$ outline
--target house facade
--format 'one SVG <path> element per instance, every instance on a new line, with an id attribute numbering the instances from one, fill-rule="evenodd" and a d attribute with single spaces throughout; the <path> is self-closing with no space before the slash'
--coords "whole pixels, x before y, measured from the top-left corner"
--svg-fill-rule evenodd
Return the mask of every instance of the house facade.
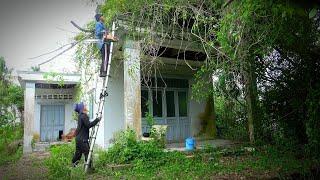
<path id="1" fill-rule="evenodd" d="M 61 135 L 69 132 L 71 128 L 76 128 L 76 122 L 72 116 L 76 84 L 78 84 L 80 79 L 80 74 L 58 74 L 62 78 L 49 80 L 45 77 L 46 73 L 42 72 L 18 71 L 18 75 L 19 81 L 24 90 L 24 131 L 23 152 L 26 153 L 32 152 L 32 139 L 38 137 L 39 142 L 53 142 L 61 140 Z M 62 80 L 64 85 L 60 84 Z"/>
<path id="2" fill-rule="evenodd" d="M 140 137 L 145 132 L 149 132 L 150 128 L 148 125 L 146 115 L 152 116 L 155 124 L 162 125 L 167 125 L 167 132 L 166 137 L 168 142 L 176 142 L 183 141 L 188 137 L 198 135 L 201 129 L 201 125 L 200 114 L 204 112 L 206 102 L 198 102 L 192 99 L 192 94 L 191 87 L 194 81 L 193 76 L 196 71 L 204 62 L 206 56 L 192 44 L 188 42 L 177 41 L 170 41 L 162 43 L 161 54 L 157 59 L 160 64 L 158 77 L 154 74 L 148 75 L 146 70 L 148 66 L 146 64 L 152 60 L 151 56 L 144 54 L 141 50 L 141 42 L 129 39 L 116 43 L 113 49 L 110 73 L 107 89 L 108 95 L 106 98 L 103 115 L 103 120 L 100 125 L 96 142 L 101 148 L 107 148 L 111 145 L 114 134 L 127 128 L 133 128 Z M 88 105 L 93 119 L 97 109 L 102 85 L 102 79 L 98 77 L 97 73 L 92 77 L 89 78 L 87 73 L 83 70 L 82 77 L 92 81 L 82 88 L 87 90 L 83 98 Z M 89 69 L 93 69 L 99 67 L 93 62 L 91 62 Z"/>

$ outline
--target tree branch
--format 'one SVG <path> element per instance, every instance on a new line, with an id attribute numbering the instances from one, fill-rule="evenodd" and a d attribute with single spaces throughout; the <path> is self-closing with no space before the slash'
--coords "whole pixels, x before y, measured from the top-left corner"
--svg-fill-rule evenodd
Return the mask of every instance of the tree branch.
<path id="1" fill-rule="evenodd" d="M 229 0 L 223 5 L 224 9 L 226 7 L 234 1 L 235 0 Z"/>
<path id="2" fill-rule="evenodd" d="M 95 30 L 91 30 L 82 28 L 73 21 L 71 21 L 71 24 L 81 31 L 85 32 L 86 33 L 92 33 L 93 35 L 94 31 Z"/>

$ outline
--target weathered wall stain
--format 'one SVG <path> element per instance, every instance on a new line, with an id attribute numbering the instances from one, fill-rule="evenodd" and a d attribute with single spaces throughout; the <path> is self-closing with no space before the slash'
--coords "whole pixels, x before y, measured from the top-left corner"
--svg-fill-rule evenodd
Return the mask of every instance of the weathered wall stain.
<path id="1" fill-rule="evenodd" d="M 199 114 L 200 123 L 201 125 L 201 129 L 199 135 L 202 136 L 214 138 L 217 134 L 216 123 L 216 116 L 215 116 L 213 100 L 212 98 L 208 98 L 205 108 L 204 112 Z"/>
<path id="2" fill-rule="evenodd" d="M 129 40 L 126 43 L 124 53 L 125 60 L 124 63 L 124 106 L 125 120 L 126 128 L 130 128 L 134 129 L 139 137 L 141 133 L 141 95 L 140 72 L 140 53 L 139 46 L 138 42 L 134 42 Z"/>

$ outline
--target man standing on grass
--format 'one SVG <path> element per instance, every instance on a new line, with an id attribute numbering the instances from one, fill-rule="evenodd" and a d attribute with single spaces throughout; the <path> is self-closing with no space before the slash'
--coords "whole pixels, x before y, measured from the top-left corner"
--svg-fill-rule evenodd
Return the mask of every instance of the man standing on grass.
<path id="1" fill-rule="evenodd" d="M 75 110 L 78 114 L 78 123 L 76 131 L 76 150 L 72 160 L 73 166 L 76 167 L 83 153 L 85 157 L 85 161 L 87 161 L 88 156 L 90 147 L 89 144 L 89 129 L 97 124 L 101 119 L 100 117 L 91 122 L 89 120 L 88 114 L 87 116 L 88 111 L 86 107 L 83 103 L 80 103 L 75 105 Z M 91 165 L 91 161 L 88 168 L 92 168 Z"/>

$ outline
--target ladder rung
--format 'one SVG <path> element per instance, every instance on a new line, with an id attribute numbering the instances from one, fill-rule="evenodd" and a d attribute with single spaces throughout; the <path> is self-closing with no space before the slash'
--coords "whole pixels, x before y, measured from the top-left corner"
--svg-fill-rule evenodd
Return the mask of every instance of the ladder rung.
<path id="1" fill-rule="evenodd" d="M 96 114 L 96 115 L 98 118 L 102 118 L 102 115 L 105 103 L 106 97 L 107 96 L 108 96 L 107 88 L 108 82 L 108 78 L 112 78 L 109 73 L 110 73 L 111 63 L 112 57 L 111 59 L 112 53 L 112 49 L 113 45 L 111 42 L 111 49 L 109 56 L 110 61 L 108 62 L 107 71 L 107 76 L 103 78 L 103 87 L 101 90 L 100 97 L 100 101 L 98 107 L 98 111 Z M 90 165 L 90 161 L 92 157 L 93 153 L 93 148 L 95 144 L 95 139 L 96 141 L 97 135 L 96 137 L 99 127 L 99 123 L 100 125 L 99 121 L 97 124 L 91 132 L 90 138 L 89 143 L 90 141 L 90 147 L 89 154 L 88 158 L 85 163 L 85 170 L 87 173 L 88 167 Z M 112 29 L 114 29 L 115 28 L 115 24 L 113 22 Z M 114 36 L 114 31 L 112 33 Z"/>

